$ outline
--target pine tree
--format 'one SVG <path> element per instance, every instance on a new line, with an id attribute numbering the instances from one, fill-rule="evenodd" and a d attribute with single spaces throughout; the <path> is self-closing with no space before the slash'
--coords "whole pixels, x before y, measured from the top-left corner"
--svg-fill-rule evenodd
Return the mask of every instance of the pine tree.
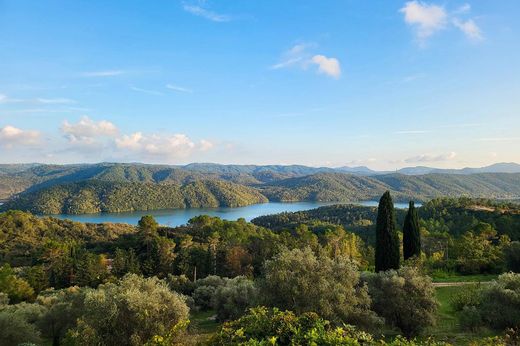
<path id="1" fill-rule="evenodd" d="M 414 256 L 419 256 L 421 252 L 421 244 L 419 224 L 418 215 L 414 205 L 414 201 L 410 201 L 407 215 L 406 215 L 403 227 L 403 248 L 404 260 Z"/>
<path id="2" fill-rule="evenodd" d="M 389 270 L 392 269 L 399 269 L 400 255 L 400 250 L 399 241 L 396 229 L 394 209 L 393 202 L 389 191 L 386 191 L 381 198 L 379 202 L 376 229 L 376 241 L 375 266 L 376 272 Z"/>

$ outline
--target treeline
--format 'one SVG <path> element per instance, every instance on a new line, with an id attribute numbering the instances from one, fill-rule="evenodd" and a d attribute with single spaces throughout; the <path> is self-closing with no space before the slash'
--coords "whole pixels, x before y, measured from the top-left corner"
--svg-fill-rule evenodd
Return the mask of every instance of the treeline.
<path id="1" fill-rule="evenodd" d="M 23 193 L 0 207 L 3 210 L 23 210 L 38 214 L 74 214 L 108 212 L 118 212 L 140 210 L 150 210 L 198 207 L 235 207 L 267 202 L 264 196 L 252 188 L 228 182 L 217 180 L 206 180 L 188 183 L 183 185 L 143 183 L 124 183 L 101 181 L 91 181 L 58 185 L 32 192 Z"/>
<path id="2" fill-rule="evenodd" d="M 410 199 L 424 202 L 434 198 L 467 196 L 471 197 L 516 198 L 520 195 L 520 173 L 444 174 L 435 173 L 421 175 L 385 174 L 369 176 L 342 173 L 333 169 L 296 166 L 247 166 L 189 165 L 181 167 L 158 165 L 104 163 L 89 165 L 30 165 L 19 167 L 0 167 L 0 199 L 12 198 L 3 208 L 20 209 L 40 213 L 80 213 L 106 211 L 123 211 L 194 207 L 239 206 L 268 201 L 326 201 L 353 202 L 378 199 L 383 192 L 389 190 L 396 201 L 406 202 Z"/>

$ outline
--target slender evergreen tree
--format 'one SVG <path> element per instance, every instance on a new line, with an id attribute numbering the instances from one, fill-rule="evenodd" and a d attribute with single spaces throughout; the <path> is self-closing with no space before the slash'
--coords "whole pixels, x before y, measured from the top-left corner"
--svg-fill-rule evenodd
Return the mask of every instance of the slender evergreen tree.
<path id="1" fill-rule="evenodd" d="M 392 269 L 399 269 L 400 255 L 400 249 L 399 240 L 396 229 L 394 207 L 392 199 L 389 191 L 386 191 L 380 199 L 379 203 L 376 228 L 376 239 L 375 266 L 376 272 L 389 270 Z"/>
<path id="2" fill-rule="evenodd" d="M 414 256 L 419 256 L 421 251 L 421 244 L 419 224 L 418 215 L 414 205 L 414 201 L 410 201 L 407 215 L 406 215 L 403 227 L 403 250 L 404 260 Z"/>

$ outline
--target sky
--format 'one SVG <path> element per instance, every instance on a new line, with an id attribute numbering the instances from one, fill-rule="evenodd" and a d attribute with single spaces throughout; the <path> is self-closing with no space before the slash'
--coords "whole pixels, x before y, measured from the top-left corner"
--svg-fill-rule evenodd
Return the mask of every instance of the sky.
<path id="1" fill-rule="evenodd" d="M 500 162 L 520 162 L 520 2 L 516 0 L 487 1 L 297 0 L 240 1 L 236 0 L 137 0 L 117 1 L 95 0 L 0 0 L 0 163 L 39 163 L 134 162 L 173 164 L 208 162 L 231 164 L 301 164 L 313 166 L 366 166 L 376 169 L 395 169 L 406 166 L 475 167 Z"/>

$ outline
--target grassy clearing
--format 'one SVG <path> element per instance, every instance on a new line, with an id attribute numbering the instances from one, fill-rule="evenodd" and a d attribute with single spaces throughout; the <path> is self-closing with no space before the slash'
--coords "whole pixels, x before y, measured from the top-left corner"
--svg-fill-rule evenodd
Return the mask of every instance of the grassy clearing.
<path id="1" fill-rule="evenodd" d="M 458 312 L 452 308 L 450 302 L 453 296 L 467 288 L 463 286 L 452 286 L 450 287 L 440 287 L 436 288 L 436 295 L 439 302 L 438 319 L 437 325 L 430 330 L 428 334 L 434 337 L 435 339 L 449 342 L 455 345 L 479 345 L 471 342 L 479 342 L 476 340 L 486 337 L 494 335 L 490 330 L 483 330 L 478 333 L 467 332 L 461 329 L 458 320 Z"/>
<path id="2" fill-rule="evenodd" d="M 433 282 L 438 283 L 462 282 L 488 282 L 497 279 L 499 275 L 493 274 L 488 274 L 466 275 L 458 275 L 454 274 L 452 275 L 447 273 L 445 274 L 432 276 Z"/>
<path id="3" fill-rule="evenodd" d="M 217 331 L 221 324 L 215 320 L 215 312 L 211 310 L 209 311 L 195 312 L 191 314 L 190 320 L 189 333 L 192 338 L 191 339 L 192 344 L 195 345 L 205 341 L 214 333 Z"/>

